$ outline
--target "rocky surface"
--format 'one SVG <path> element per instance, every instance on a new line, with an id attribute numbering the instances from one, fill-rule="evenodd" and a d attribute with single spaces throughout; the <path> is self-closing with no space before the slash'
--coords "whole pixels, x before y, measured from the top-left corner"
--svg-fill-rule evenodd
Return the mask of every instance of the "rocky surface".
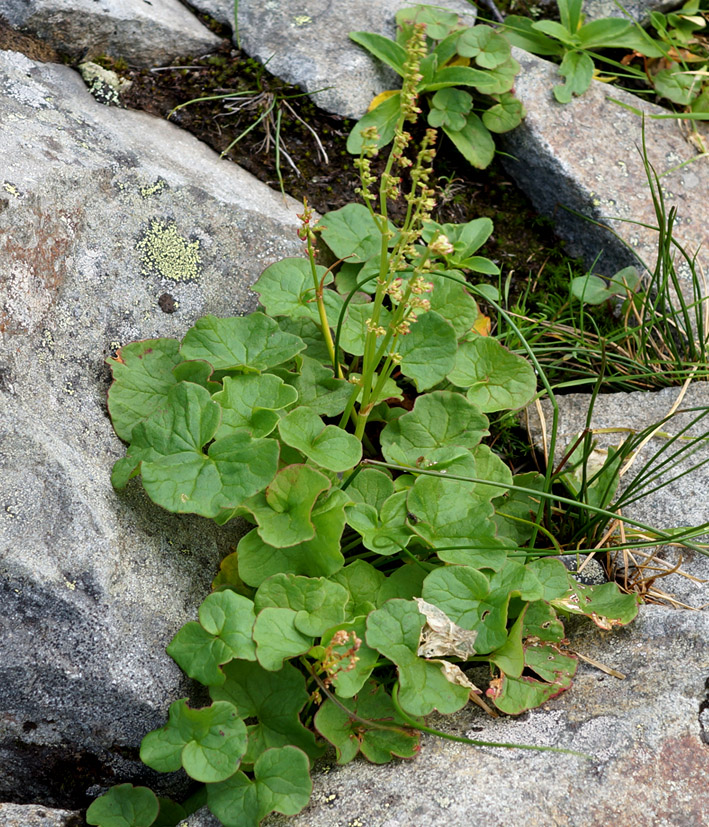
<path id="1" fill-rule="evenodd" d="M 81 827 L 84 821 L 80 813 L 76 811 L 53 809 L 32 805 L 0 804 L 0 823 L 5 827 Z"/>
<path id="2" fill-rule="evenodd" d="M 137 763 L 137 746 L 146 731 L 163 723 L 167 704 L 190 689 L 163 649 L 178 627 L 196 613 L 219 559 L 234 542 L 236 531 L 160 511 L 134 486 L 120 497 L 109 487 L 110 466 L 124 452 L 107 419 L 104 396 L 110 379 L 102 360 L 128 340 L 181 334 L 199 315 L 249 312 L 255 302 L 247 287 L 274 259 L 298 253 L 294 202 L 283 199 L 170 124 L 95 103 L 74 70 L 3 52 L 0 56 L 0 122 L 3 162 L 0 178 L 0 749 L 0 801 L 0 824 L 74 827 L 90 794 L 118 780 L 179 786 L 182 781 L 155 777 Z M 646 606 L 633 626 L 609 636 L 588 625 L 573 637 L 572 648 L 627 675 L 622 681 L 582 663 L 574 690 L 518 720 L 489 721 L 475 708 L 433 724 L 467 737 L 563 746 L 593 754 L 593 761 L 562 755 L 474 748 L 426 737 L 419 759 L 376 768 L 361 761 L 343 768 L 325 762 L 316 773 L 314 802 L 295 820 L 272 818 L 269 824 L 299 827 L 443 827 L 466 823 L 560 824 L 576 827 L 693 825 L 707 823 L 709 614 Z M 640 121 L 607 100 L 610 89 L 596 84 L 586 96 L 563 108 L 551 98 L 555 68 L 521 53 L 523 71 L 516 88 L 528 111 L 527 123 L 508 138 L 520 183 L 588 258 L 604 249 L 601 271 L 612 272 L 627 256 L 609 235 L 567 219 L 562 204 L 595 216 L 607 213 L 646 220 L 648 200 L 639 155 Z M 393 1 L 337 3 L 315 0 L 305 8 L 290 2 L 240 0 L 242 44 L 276 73 L 313 91 L 334 84 L 315 99 L 333 111 L 356 117 L 392 79 L 345 36 L 352 29 L 393 32 Z M 177 0 L 127 7 L 121 0 L 79 1 L 71 15 L 65 2 L 8 0 L 12 24 L 35 31 L 63 50 L 89 57 L 103 51 L 146 65 L 211 48 L 217 40 Z M 702 209 L 708 194 L 704 159 L 662 178 L 669 204 L 679 206 L 681 241 L 691 248 L 706 239 Z M 694 522 L 709 480 L 703 472 L 649 501 L 648 521 L 668 526 Z M 671 121 L 647 123 L 648 151 L 660 174 L 692 157 L 694 150 Z M 634 403 L 633 425 L 662 417 L 671 392 Z M 652 257 L 653 241 L 641 228 L 613 224 L 643 257 Z M 231 0 L 200 0 L 193 5 L 230 24 Z M 205 810 L 188 819 L 190 827 L 212 827 L 216 821 Z M 625 399 L 615 411 L 597 408 L 614 425 L 629 408 Z M 706 602 L 694 583 L 682 598 L 696 606 Z M 570 400 L 561 431 L 578 430 Z M 688 395 L 684 403 L 708 405 L 709 399 Z M 664 582 L 678 596 L 685 580 Z M 173 11 L 183 23 L 167 24 Z"/>
<path id="3" fill-rule="evenodd" d="M 625 675 L 623 681 L 581 661 L 573 689 L 539 709 L 515 718 L 492 721 L 475 706 L 450 717 L 433 719 L 432 726 L 469 738 L 570 748 L 593 756 L 591 760 L 568 755 L 475 747 L 425 736 L 420 754 L 414 761 L 375 766 L 359 760 L 342 768 L 330 762 L 315 774 L 313 802 L 293 820 L 275 816 L 263 823 L 269 827 L 445 827 L 464 824 L 594 827 L 621 824 L 625 827 L 685 827 L 706 823 L 709 815 L 709 750 L 706 727 L 700 724 L 700 713 L 707 703 L 706 679 L 709 674 L 709 614 L 646 606 L 631 627 L 608 634 L 587 623 L 572 633 L 571 648 Z M 212 827 L 206 816 L 203 827 Z"/>
<path id="4" fill-rule="evenodd" d="M 10 25 L 36 35 L 58 50 L 75 59 L 88 59 L 104 54 L 125 60 L 137 66 L 152 66 L 166 63 L 180 55 L 203 54 L 214 50 L 221 40 L 211 32 L 177 0 L 141 0 L 135 3 L 124 0 L 4 0 L 0 10 Z"/>
<path id="5" fill-rule="evenodd" d="M 658 233 L 630 221 L 657 225 L 642 156 L 643 118 L 611 101 L 611 97 L 651 115 L 665 115 L 666 111 L 618 89 L 593 80 L 588 92 L 564 106 L 553 98 L 552 87 L 562 81 L 554 64 L 518 49 L 514 52 L 523 69 L 515 84 L 515 92 L 528 113 L 520 127 L 502 137 L 501 147 L 515 159 L 504 159 L 505 166 L 539 211 L 553 218 L 558 234 L 570 242 L 570 252 L 583 256 L 589 266 L 599 257 L 595 271 L 609 276 L 638 257 L 654 268 Z M 645 144 L 648 159 L 661 179 L 667 211 L 677 208 L 675 238 L 692 254 L 709 243 L 709 224 L 703 211 L 709 201 L 709 166 L 706 158 L 694 160 L 699 152 L 687 136 L 686 128 L 673 120 L 645 120 Z M 692 294 L 684 272 L 687 296 Z M 594 220 L 613 229 L 614 235 Z"/>
<path id="6" fill-rule="evenodd" d="M 365 113 L 372 99 L 382 91 L 400 86 L 397 76 L 348 38 L 349 31 L 368 31 L 393 37 L 395 30 L 394 16 L 399 9 L 416 4 L 393 0 L 346 0 L 314 0 L 305 5 L 297 0 L 239 0 L 238 24 L 240 44 L 248 54 L 267 64 L 269 71 L 288 82 L 301 86 L 322 109 L 347 117 L 358 118 Z M 195 0 L 193 5 L 233 28 L 233 0 Z M 456 11 L 472 24 L 475 18 L 475 8 L 465 0 L 440 0 L 436 5 Z"/>
<path id="7" fill-rule="evenodd" d="M 614 0 L 584 0 L 583 9 L 587 21 L 610 17 L 630 17 L 644 24 L 649 18 L 651 11 L 668 12 L 683 5 L 682 0 L 642 0 L 629 0 L 621 3 L 622 10 Z"/>
<path id="8" fill-rule="evenodd" d="M 168 703 L 186 692 L 181 673 L 164 653 L 164 647 L 181 624 L 192 617 L 235 533 L 195 519 L 172 516 L 147 502 L 137 487 L 118 497 L 108 481 L 112 464 L 125 450 L 113 433 L 104 407 L 109 375 L 102 361 L 120 345 L 139 338 L 182 335 L 196 318 L 209 312 L 221 315 L 249 312 L 256 300 L 247 287 L 273 260 L 300 252 L 295 214 L 297 207 L 174 126 L 144 114 L 100 106 L 88 93 L 78 74 L 67 67 L 34 63 L 19 53 L 0 52 L 0 114 L 4 160 L 0 184 L 0 513 L 0 800 L 74 807 L 85 802 L 85 787 L 138 773 L 136 748 L 145 732 L 162 723 Z"/>
<path id="9" fill-rule="evenodd" d="M 709 409 L 709 382 L 698 382 L 689 386 L 679 405 L 679 412 L 660 426 L 659 433 L 638 452 L 637 458 L 623 477 L 622 489 L 626 488 L 652 457 L 654 466 L 667 459 L 662 475 L 655 480 L 645 473 L 647 495 L 623 508 L 623 515 L 660 529 L 668 529 L 709 523 L 709 444 L 705 441 L 692 442 L 692 438 L 703 437 L 709 429 L 706 413 Z M 594 438 L 600 450 L 619 445 L 628 435 L 626 429 L 641 431 L 663 421 L 670 413 L 678 398 L 681 388 L 669 388 L 653 393 L 634 392 L 598 395 L 589 427 L 599 429 L 619 429 L 614 433 L 596 434 Z M 682 570 L 696 578 L 700 583 L 675 573 L 658 579 L 654 586 L 687 605 L 709 609 L 709 557 L 684 549 L 676 550 L 660 549 L 660 555 L 671 569 L 682 561 Z M 557 464 L 586 426 L 589 398 L 585 393 L 557 396 L 560 414 L 556 459 Z M 527 408 L 530 433 L 538 448 L 543 450 L 541 421 L 535 407 Z M 545 400 L 542 410 L 549 434 L 552 412 L 551 407 Z M 681 434 L 682 439 L 670 444 L 667 435 Z M 683 450 L 683 454 L 672 458 L 673 454 Z"/>

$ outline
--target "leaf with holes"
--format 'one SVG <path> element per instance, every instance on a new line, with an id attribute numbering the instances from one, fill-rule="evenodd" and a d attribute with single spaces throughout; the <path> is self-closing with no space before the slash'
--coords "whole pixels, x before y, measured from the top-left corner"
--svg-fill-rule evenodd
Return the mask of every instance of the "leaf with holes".
<path id="1" fill-rule="evenodd" d="M 449 682 L 438 664 L 421 659 L 417 655 L 424 618 L 413 601 L 393 599 L 384 604 L 382 608 L 370 614 L 367 620 L 366 643 L 396 664 L 398 668 L 400 689 L 399 700 L 403 709 L 411 715 L 420 716 L 430 714 L 434 709 L 445 714 L 454 712 L 462 708 L 468 701 L 469 689 Z"/>

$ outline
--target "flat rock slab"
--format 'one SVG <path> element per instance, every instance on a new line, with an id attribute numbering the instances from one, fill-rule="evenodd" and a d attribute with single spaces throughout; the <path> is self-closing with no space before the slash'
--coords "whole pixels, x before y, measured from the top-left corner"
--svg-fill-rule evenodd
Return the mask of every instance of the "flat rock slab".
<path id="1" fill-rule="evenodd" d="M 110 487 L 110 468 L 125 450 L 112 431 L 104 403 L 110 377 L 103 361 L 119 346 L 137 339 L 182 335 L 199 316 L 244 314 L 254 308 L 256 296 L 247 289 L 270 262 L 300 252 L 296 202 L 282 197 L 175 126 L 145 114 L 100 106 L 89 94 L 77 73 L 66 67 L 34 63 L 19 53 L 0 51 L 0 125 L 3 159 L 0 175 L 0 621 L 0 800 L 74 808 L 84 805 L 87 786 L 153 777 L 137 763 L 137 747 L 146 731 L 163 724 L 169 702 L 188 693 L 182 674 L 163 649 L 183 622 L 193 619 L 222 557 L 234 543 L 239 527 L 220 529 L 205 520 L 172 515 L 151 504 L 135 484 L 119 497 Z"/>
<path id="2" fill-rule="evenodd" d="M 136 66 L 154 66 L 169 62 L 178 56 L 201 55 L 215 50 L 221 41 L 177 0 L 139 0 L 135 2 L 128 0 L 3 0 L 1 12 L 10 25 L 35 35 L 75 59 L 87 59 L 104 54 L 123 59 Z"/>
<path id="3" fill-rule="evenodd" d="M 314 0 L 305 4 L 298 0 L 239 0 L 238 21 L 240 45 L 251 56 L 266 64 L 269 72 L 286 81 L 301 86 L 322 109 L 345 117 L 360 118 L 376 95 L 387 89 L 400 87 L 399 77 L 348 38 L 349 31 L 367 31 L 393 37 L 395 32 L 395 15 L 398 10 L 415 4 L 397 0 Z M 234 0 L 193 0 L 194 7 L 233 27 L 234 19 Z M 436 5 L 455 11 L 472 24 L 476 13 L 475 8 L 465 0 L 440 0 Z"/>
<path id="4" fill-rule="evenodd" d="M 584 0 L 583 9 L 587 22 L 598 19 L 612 17 L 631 18 L 644 24 L 649 18 L 652 11 L 667 12 L 682 6 L 682 0 L 629 0 L 621 3 L 622 10 L 614 0 Z"/>
<path id="5" fill-rule="evenodd" d="M 515 48 L 514 55 L 523 68 L 515 83 L 515 92 L 528 113 L 520 127 L 501 137 L 500 147 L 514 158 L 502 158 L 506 168 L 540 212 L 553 218 L 556 232 L 570 243 L 570 252 L 583 257 L 589 267 L 600 256 L 594 271 L 610 276 L 639 257 L 653 269 L 656 259 L 657 233 L 630 221 L 657 225 L 642 157 L 642 118 L 610 101 L 611 97 L 644 111 L 648 115 L 664 115 L 668 112 L 627 93 L 594 80 L 586 93 L 565 106 L 555 101 L 551 88 L 561 82 L 556 65 Z M 661 179 L 667 210 L 678 209 L 674 236 L 691 254 L 709 245 L 709 158 L 695 159 L 698 152 L 674 120 L 645 120 L 645 140 L 648 159 Z M 612 228 L 620 239 L 604 228 L 573 214 L 569 209 Z M 691 296 L 691 286 L 685 279 L 686 295 Z"/>
<path id="6" fill-rule="evenodd" d="M 677 450 L 690 447 L 688 438 L 669 443 L 667 437 L 658 435 L 648 442 L 623 478 L 622 486 L 626 488 L 632 479 L 658 451 L 656 463 L 669 458 L 661 476 L 653 482 L 648 476 L 648 490 L 668 482 L 664 487 L 623 508 L 623 515 L 660 529 L 696 526 L 709 521 L 709 440 L 693 444 L 691 455 L 669 459 Z M 598 395 L 596 399 L 590 424 L 591 429 L 618 429 L 615 433 L 595 434 L 594 439 L 601 450 L 618 445 L 626 438 L 628 428 L 640 431 L 661 422 L 670 412 L 680 393 L 680 388 L 668 388 L 654 393 L 635 392 Z M 683 570 L 704 582 L 695 582 L 677 574 L 657 579 L 655 586 L 691 607 L 709 607 L 709 557 L 682 548 Z M 683 437 L 699 438 L 709 431 L 709 416 L 705 416 L 691 427 L 693 420 L 703 412 L 709 411 L 709 382 L 697 382 L 689 387 L 679 406 L 680 412 L 660 427 L 661 433 L 675 435 L 683 431 Z M 559 463 L 586 425 L 590 397 L 587 393 L 557 396 L 560 414 L 555 462 Z M 541 420 L 533 405 L 526 412 L 532 439 L 539 449 L 543 449 Z M 677 550 L 663 549 L 661 555 L 671 567 L 679 563 L 681 554 Z M 551 432 L 552 410 L 548 401 L 543 401 L 542 408 L 547 433 Z"/>
<path id="7" fill-rule="evenodd" d="M 0 803 L 0 824 L 4 827 L 81 827 L 85 822 L 80 812 L 67 810 L 51 809 L 42 806 L 6 804 Z"/>
<path id="8" fill-rule="evenodd" d="M 700 711 L 707 702 L 706 682 L 709 677 L 709 614 L 647 606 L 631 626 L 609 635 L 586 623 L 572 634 L 571 648 L 623 673 L 626 680 L 617 679 L 581 662 L 573 688 L 541 709 L 513 718 L 492 721 L 476 707 L 433 720 L 431 724 L 452 734 L 483 740 L 524 743 L 569 748 L 595 756 L 593 760 L 558 754 L 473 747 L 426 736 L 418 758 L 377 767 L 359 760 L 343 767 L 328 765 L 315 772 L 313 802 L 293 820 L 275 816 L 263 823 L 271 827 L 449 827 L 472 824 L 584 827 L 671 825 L 677 827 L 705 824 L 709 821 L 709 751 L 707 730 L 700 725 Z M 204 827 L 213 823 L 205 816 Z"/>

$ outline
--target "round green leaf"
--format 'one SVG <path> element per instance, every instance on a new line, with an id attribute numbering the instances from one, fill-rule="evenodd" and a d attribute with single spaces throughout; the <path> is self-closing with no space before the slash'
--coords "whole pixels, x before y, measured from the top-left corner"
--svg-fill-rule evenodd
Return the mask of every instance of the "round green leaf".
<path id="1" fill-rule="evenodd" d="M 326 476 L 310 466 L 298 464 L 283 467 L 264 491 L 249 499 L 245 505 L 253 515 L 258 525 L 258 532 L 265 543 L 279 548 L 293 546 L 313 538 L 315 534 L 315 527 L 311 519 L 311 514 L 316 500 L 321 494 L 329 489 L 330 483 Z"/>
<path id="2" fill-rule="evenodd" d="M 394 757 L 411 758 L 418 754 L 420 735 L 418 731 L 404 728 L 405 724 L 396 711 L 390 696 L 382 686 L 370 681 L 353 699 L 341 701 L 340 707 L 328 699 L 318 710 L 314 722 L 317 729 L 337 750 L 337 764 L 345 764 L 352 760 L 360 750 L 371 763 L 382 764 L 391 761 Z M 400 730 L 369 728 L 360 719 L 381 723 L 386 726 L 399 725 Z M 357 718 L 350 716 L 342 706 L 352 711 Z"/>
<path id="3" fill-rule="evenodd" d="M 296 612 L 286 608 L 269 608 L 262 609 L 257 618 L 253 630 L 253 638 L 256 644 L 256 653 L 259 663 L 266 669 L 270 671 L 277 671 L 282 668 L 284 660 L 307 652 L 313 644 L 313 638 L 298 631 L 295 624 Z"/>
<path id="4" fill-rule="evenodd" d="M 238 546 L 239 576 L 249 585 L 258 586 L 269 576 L 280 573 L 290 573 L 315 577 L 328 576 L 341 569 L 345 561 L 340 548 L 340 542 L 345 523 L 344 506 L 348 501 L 347 494 L 338 489 L 330 492 L 328 497 L 319 501 L 312 512 L 312 520 L 315 527 L 315 535 L 313 539 L 292 547 L 280 549 L 264 544 L 255 529 L 244 536 Z"/>
<path id="5" fill-rule="evenodd" d="M 284 383 L 282 379 L 271 374 L 245 374 L 224 378 L 224 389 L 213 395 L 213 400 L 221 406 L 222 416 L 215 438 L 220 439 L 230 435 L 239 430 L 243 430 L 253 437 L 264 437 L 271 433 L 278 423 L 279 417 L 277 412 L 295 403 L 298 397 L 296 389 Z"/>
<path id="6" fill-rule="evenodd" d="M 133 342 L 120 349 L 116 357 L 105 360 L 112 370 L 114 380 L 108 392 L 108 407 L 114 429 L 119 437 L 126 442 L 130 441 L 134 426 L 149 417 L 166 400 L 169 390 L 178 382 L 172 369 L 182 361 L 177 340 L 164 338 Z"/>
<path id="7" fill-rule="evenodd" d="M 482 120 L 487 129 L 496 133 L 504 133 L 513 129 L 519 125 L 525 114 L 524 108 L 521 102 L 511 93 L 505 93 L 499 96 L 499 102 L 483 113 Z"/>
<path id="8" fill-rule="evenodd" d="M 252 718 L 256 722 L 249 726 L 248 749 L 242 760 L 244 764 L 253 764 L 266 749 L 290 745 L 298 746 L 313 760 L 322 754 L 323 748 L 316 743 L 314 734 L 302 724 L 299 715 L 309 698 L 303 673 L 287 662 L 276 672 L 265 670 L 260 664 L 241 661 L 233 661 L 223 668 L 227 679 L 221 687 L 210 687 L 210 694 L 213 700 L 229 701 L 235 705 L 244 718 Z"/>
<path id="9" fill-rule="evenodd" d="M 344 621 L 345 617 L 345 607 L 348 597 L 346 589 L 339 584 L 323 578 L 313 578 L 288 574 L 278 574 L 269 578 L 261 584 L 254 598 L 257 612 L 267 607 L 293 609 L 296 613 L 294 625 L 303 634 L 318 637 L 322 635 L 331 627 Z"/>
<path id="10" fill-rule="evenodd" d="M 477 336 L 472 340 L 461 344 L 456 355 L 455 366 L 448 374 L 448 378 L 451 383 L 462 388 L 468 388 L 467 399 L 476 404 L 485 412 L 521 408 L 531 400 L 536 391 L 536 376 L 532 367 L 524 358 L 511 353 L 495 339 L 489 337 Z"/>
<path id="11" fill-rule="evenodd" d="M 185 336 L 181 348 L 181 354 L 184 359 L 203 359 L 217 370 L 226 370 L 241 368 L 263 371 L 286 362 L 305 348 L 304 342 L 296 336 L 282 331 L 274 320 L 258 311 L 243 317 L 219 318 L 209 315 L 198 320 Z"/>
<path id="12" fill-rule="evenodd" d="M 148 787 L 135 787 L 131 784 L 127 783 L 112 787 L 108 792 L 93 801 L 86 812 L 86 824 L 102 827 L 150 827 L 158 816 L 159 806 L 156 796 Z"/>
<path id="13" fill-rule="evenodd" d="M 207 789 L 209 810 L 217 816 L 225 827 L 257 827 L 261 820 L 273 811 L 288 815 L 295 815 L 308 803 L 312 790 L 308 758 L 305 753 L 293 746 L 265 750 L 254 766 L 254 781 L 240 772 L 220 784 L 210 784 Z"/>
<path id="14" fill-rule="evenodd" d="M 421 315 L 411 327 L 409 333 L 398 338 L 395 346 L 401 357 L 400 369 L 404 375 L 414 380 L 416 387 L 420 391 L 429 389 L 443 380 L 454 364 L 457 347 L 456 335 L 452 326 L 440 315 L 432 310 Z"/>
<path id="15" fill-rule="evenodd" d="M 477 25 L 464 29 L 458 40 L 457 51 L 462 57 L 473 57 L 480 67 L 490 69 L 495 68 L 505 63 L 511 57 L 510 45 L 506 39 L 489 26 Z"/>
<path id="16" fill-rule="evenodd" d="M 291 257 L 279 260 L 265 269 L 252 288 L 258 295 L 269 316 L 288 315 L 292 317 L 305 316 L 317 319 L 318 316 L 311 265 L 308 259 Z M 324 279 L 325 284 L 333 280 L 324 266 L 316 265 L 315 269 L 319 284 Z"/>
<path id="17" fill-rule="evenodd" d="M 284 442 L 296 449 L 322 467 L 337 472 L 343 472 L 357 465 L 362 455 L 362 445 L 357 438 L 335 425 L 325 425 L 317 414 L 306 408 L 296 408 L 279 422 L 279 432 Z"/>
<path id="18" fill-rule="evenodd" d="M 252 638 L 252 629 L 256 618 L 253 601 L 230 590 L 211 593 L 203 602 L 199 610 L 200 623 L 188 623 L 180 629 L 168 646 L 166 651 L 190 677 L 194 678 L 206 685 L 218 685 L 224 683 L 225 677 L 220 667 L 234 658 L 245 660 L 256 660 L 255 647 Z"/>
<path id="19" fill-rule="evenodd" d="M 168 723 L 164 727 L 149 733 L 143 739 L 140 751 L 141 760 L 150 767 L 160 772 L 172 772 L 182 767 L 195 780 L 207 783 L 220 781 L 232 775 L 237 769 L 247 746 L 246 726 L 231 703 L 220 701 L 201 709 L 190 709 L 186 699 L 176 700 L 170 707 Z"/>
<path id="20" fill-rule="evenodd" d="M 477 406 L 470 403 L 462 395 L 448 391 L 435 391 L 418 397 L 412 411 L 387 424 L 381 435 L 382 452 L 388 462 L 416 467 L 419 459 L 433 449 L 449 445 L 457 445 L 470 449 L 474 448 L 487 433 L 488 421 Z"/>

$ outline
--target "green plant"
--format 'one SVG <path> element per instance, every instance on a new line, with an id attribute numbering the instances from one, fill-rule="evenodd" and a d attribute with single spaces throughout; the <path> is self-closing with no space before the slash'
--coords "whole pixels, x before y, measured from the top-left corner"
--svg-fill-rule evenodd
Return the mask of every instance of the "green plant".
<path id="1" fill-rule="evenodd" d="M 582 11 L 582 0 L 558 0 L 560 22 L 547 20 L 533 21 L 521 16 L 511 15 L 506 18 L 503 30 L 505 37 L 513 45 L 538 55 L 561 58 L 559 73 L 564 79 L 564 83 L 553 88 L 555 98 L 562 103 L 568 103 L 574 95 L 582 95 L 588 88 L 595 73 L 593 56 L 597 49 L 629 49 L 645 57 L 658 58 L 663 57 L 663 49 L 638 26 L 631 21 L 618 18 L 605 18 L 585 23 Z"/>
<path id="2" fill-rule="evenodd" d="M 553 473 L 518 477 L 484 444 L 490 412 L 521 408 L 536 395 L 538 365 L 508 351 L 495 339 L 473 331 L 480 314 L 473 293 L 494 301 L 489 285 L 469 284 L 463 272 L 495 272 L 490 262 L 475 254 L 492 229 L 485 218 L 452 227 L 429 221 L 434 197 L 429 185 L 436 133 L 429 129 L 410 167 L 405 160 L 412 143 L 403 125 L 417 114 L 415 95 L 402 96 L 392 150 L 376 191 L 371 166 L 378 138 L 370 125 L 358 161 L 363 202 L 329 213 L 316 224 L 307 204 L 300 219 L 308 257 L 287 259 L 268 266 L 254 286 L 263 308 L 243 318 L 200 318 L 181 341 L 155 339 L 128 344 L 110 362 L 115 377 L 107 398 L 115 431 L 130 447 L 114 467 L 112 481 L 118 490 L 139 474 L 150 499 L 173 512 L 199 514 L 223 524 L 238 516 L 254 525 L 225 560 L 196 621 L 178 631 L 167 650 L 188 675 L 210 688 L 211 706 L 193 710 L 184 698 L 171 704 L 168 724 L 144 737 L 140 757 L 152 768 L 165 773 L 182 768 L 205 788 L 181 805 L 157 799 L 147 788 L 119 785 L 90 805 L 87 822 L 104 827 L 170 825 L 205 802 L 226 827 L 252 827 L 273 810 L 293 815 L 307 803 L 311 790 L 310 767 L 330 743 L 343 764 L 360 752 L 374 763 L 415 756 L 430 712 L 453 713 L 472 700 L 489 709 L 460 666 L 487 663 L 492 679 L 485 695 L 499 711 L 516 715 L 570 688 L 577 658 L 565 649 L 563 616 L 584 613 L 605 629 L 628 623 L 636 615 L 638 600 L 610 583 L 595 588 L 579 585 L 555 556 L 561 551 L 551 528 L 552 503 L 583 509 L 601 521 L 616 518 L 605 499 L 573 499 L 551 492 Z M 388 204 L 400 196 L 399 172 L 408 168 L 411 182 L 404 221 L 396 228 L 388 219 Z M 405 82 L 417 75 L 424 32 L 418 24 L 412 30 Z M 488 742 L 437 734 L 475 746 Z M 317 261 L 327 254 L 336 261 L 328 267 Z"/>
<path id="3" fill-rule="evenodd" d="M 377 129 L 377 147 L 383 147 L 393 140 L 399 115 L 401 97 L 415 94 L 419 102 L 428 105 L 428 125 L 442 130 L 468 162 L 475 167 L 486 168 L 492 160 L 495 150 L 492 133 L 504 133 L 516 127 L 524 116 L 523 107 L 511 91 L 520 65 L 512 58 L 507 41 L 491 27 L 483 25 L 468 27 L 461 24 L 457 14 L 430 6 L 417 6 L 399 11 L 396 16 L 398 27 L 396 41 L 369 32 L 351 32 L 350 37 L 408 81 L 401 91 L 385 92 L 373 101 L 369 111 L 354 127 L 348 139 L 347 148 L 352 154 L 359 154 L 362 147 L 362 132 L 371 126 Z M 419 69 L 415 77 L 407 73 L 405 44 L 415 23 L 426 25 L 426 38 L 417 57 Z M 462 88 L 474 90 L 474 95 Z"/>

